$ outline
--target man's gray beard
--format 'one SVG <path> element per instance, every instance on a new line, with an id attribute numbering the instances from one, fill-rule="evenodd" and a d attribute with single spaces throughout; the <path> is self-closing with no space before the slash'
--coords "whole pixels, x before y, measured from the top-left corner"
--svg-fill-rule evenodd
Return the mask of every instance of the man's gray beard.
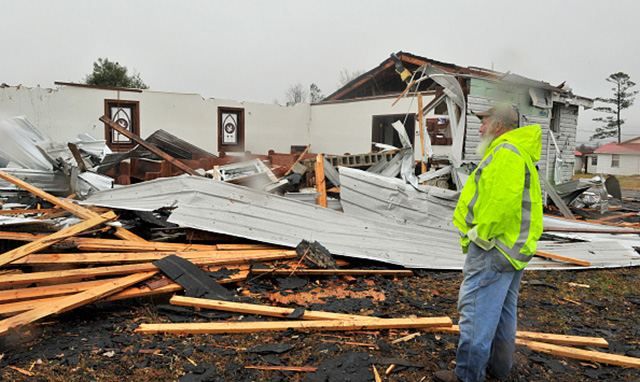
<path id="1" fill-rule="evenodd" d="M 489 134 L 484 134 L 486 135 L 482 136 L 480 141 L 476 149 L 476 154 L 480 156 L 480 157 L 484 157 L 484 154 L 495 138 L 494 136 Z"/>

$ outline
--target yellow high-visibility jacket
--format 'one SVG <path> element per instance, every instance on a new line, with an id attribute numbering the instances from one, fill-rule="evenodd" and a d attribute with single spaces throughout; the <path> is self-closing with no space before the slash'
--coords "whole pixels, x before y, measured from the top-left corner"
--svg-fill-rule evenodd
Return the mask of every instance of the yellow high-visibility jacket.
<path id="1" fill-rule="evenodd" d="M 541 125 L 530 125 L 511 130 L 495 139 L 489 147 L 479 165 L 470 175 L 462 191 L 454 213 L 454 225 L 460 230 L 462 247 L 465 254 L 471 241 L 485 250 L 496 248 L 506 257 L 516 270 L 524 269 L 536 250 L 536 246 L 543 230 L 543 218 L 541 188 L 535 163 L 541 158 Z"/>

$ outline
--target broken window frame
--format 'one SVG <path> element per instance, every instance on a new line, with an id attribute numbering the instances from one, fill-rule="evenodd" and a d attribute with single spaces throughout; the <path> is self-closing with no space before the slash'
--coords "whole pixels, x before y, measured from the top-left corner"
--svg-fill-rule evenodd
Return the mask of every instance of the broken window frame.
<path id="1" fill-rule="evenodd" d="M 140 122 L 139 101 L 132 100 L 110 99 L 104 99 L 104 115 L 113 120 L 113 116 L 110 110 L 114 107 L 127 108 L 131 109 L 130 122 L 130 126 L 126 129 L 134 134 L 140 136 Z M 136 144 L 134 141 L 127 138 L 126 141 L 114 141 L 113 138 L 116 133 L 109 127 L 105 124 L 104 128 L 105 130 L 105 139 L 108 147 L 114 151 L 125 151 L 133 148 Z"/>
<path id="2" fill-rule="evenodd" d="M 217 133 L 218 137 L 218 151 L 225 152 L 244 152 L 245 140 L 245 127 L 244 108 L 220 106 L 218 109 L 218 129 Z M 223 117 L 224 114 L 236 114 L 237 116 L 236 124 L 237 132 L 235 142 L 231 143 L 227 142 L 225 144 L 223 137 L 224 132 Z"/>

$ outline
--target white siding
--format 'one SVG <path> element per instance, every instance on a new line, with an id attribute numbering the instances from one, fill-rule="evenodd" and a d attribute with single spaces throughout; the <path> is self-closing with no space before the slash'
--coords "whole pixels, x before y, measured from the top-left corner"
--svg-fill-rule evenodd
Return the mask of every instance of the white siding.
<path id="1" fill-rule="evenodd" d="M 0 119 L 23 114 L 44 133 L 58 141 L 63 142 L 74 139 L 79 133 L 88 133 L 99 139 L 104 139 L 104 125 L 97 120 L 104 112 L 104 99 L 117 99 L 139 101 L 140 125 L 140 136 L 145 137 L 159 129 L 163 129 L 208 151 L 217 152 L 217 107 L 222 106 L 240 107 L 245 109 L 245 149 L 257 153 L 265 153 L 270 149 L 288 153 L 292 144 L 306 145 L 309 141 L 309 126 L 310 104 L 304 104 L 288 107 L 278 105 L 215 99 L 206 99 L 196 94 L 186 94 L 152 91 L 147 90 L 140 92 L 117 91 L 65 86 L 58 89 L 16 87 L 0 88 Z"/>
<path id="2" fill-rule="evenodd" d="M 611 167 L 612 161 L 612 154 L 597 154 L 598 157 L 597 162 L 597 173 L 601 174 L 620 175 L 640 175 L 640 155 L 621 154 L 619 157 L 619 167 Z"/>

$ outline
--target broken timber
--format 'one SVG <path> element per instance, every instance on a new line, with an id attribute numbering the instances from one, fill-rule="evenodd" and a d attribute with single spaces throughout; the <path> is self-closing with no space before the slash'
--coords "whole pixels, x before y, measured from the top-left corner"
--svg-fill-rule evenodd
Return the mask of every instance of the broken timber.
<path id="1" fill-rule="evenodd" d="M 231 302 L 219 300 L 204 299 L 179 296 L 173 296 L 169 302 L 174 305 L 192 307 L 247 314 L 251 314 L 284 318 L 295 312 L 293 308 L 289 308 L 269 306 L 255 304 Z M 594 337 L 586 337 L 525 331 L 517 331 L 516 337 L 524 339 L 536 340 L 565 345 L 593 346 L 604 347 L 608 346 L 607 341 L 602 338 Z M 303 314 L 300 318 L 306 320 L 353 320 L 362 319 L 369 320 L 376 319 L 376 317 L 309 310 L 305 310 Z M 451 326 L 431 328 L 427 331 L 455 333 L 459 333 L 459 328 L 456 324 Z"/>
<path id="2" fill-rule="evenodd" d="M 317 154 L 315 166 L 315 174 L 316 190 L 318 194 L 316 201 L 317 204 L 325 208 L 327 207 L 327 202 L 326 181 L 324 171 L 324 158 L 323 154 Z"/>
<path id="3" fill-rule="evenodd" d="M 62 240 L 76 235 L 82 232 L 108 221 L 114 220 L 116 216 L 113 212 L 109 212 L 102 215 L 97 215 L 75 225 L 63 229 L 17 248 L 0 255 L 0 267 L 33 253 L 46 248 Z"/>
<path id="4" fill-rule="evenodd" d="M 586 350 L 571 347 L 556 345 L 540 342 L 521 339 L 516 339 L 516 344 L 525 346 L 532 350 L 548 354 L 580 360 L 596 362 L 626 367 L 636 368 L 640 368 L 640 358 L 600 352 L 596 351 Z"/>
<path id="5" fill-rule="evenodd" d="M 15 329 L 51 315 L 61 313 L 98 300 L 104 297 L 117 292 L 130 286 L 147 279 L 156 274 L 156 271 L 152 271 L 131 275 L 94 287 L 82 292 L 64 297 L 55 303 L 47 304 L 6 319 L 0 322 L 0 335 L 6 334 L 10 330 Z"/>
<path id="6" fill-rule="evenodd" d="M 188 166 L 162 150 L 155 145 L 147 142 L 137 135 L 123 128 L 106 116 L 103 116 L 98 119 L 114 130 L 132 140 L 152 153 L 165 160 L 186 173 L 193 176 L 198 176 L 200 175 Z"/>
<path id="7" fill-rule="evenodd" d="M 591 262 L 584 260 L 574 258 L 555 254 L 553 253 L 538 250 L 535 255 L 544 258 L 574 264 L 587 267 L 591 266 Z"/>
<path id="8" fill-rule="evenodd" d="M 404 328 L 419 328 L 440 327 L 452 325 L 450 317 L 423 317 L 421 318 L 408 318 L 344 320 L 283 321 L 263 322 L 237 322 L 203 323 L 161 324 L 141 324 L 134 332 L 146 334 L 160 333 L 175 334 L 218 334 L 251 333 L 266 331 L 285 331 L 291 329 L 305 331 L 336 331 L 369 330 Z"/>
<path id="9" fill-rule="evenodd" d="M 100 215 L 88 209 L 52 195 L 26 182 L 3 171 L 0 171 L 0 178 L 15 185 L 16 186 L 25 190 L 36 196 L 49 202 L 83 219 L 88 219 L 96 217 Z M 115 235 L 124 240 L 140 241 L 145 242 L 145 240 L 125 229 L 121 227 L 116 227 Z"/>
<path id="10" fill-rule="evenodd" d="M 318 276 L 338 276 L 342 275 L 363 276 L 369 275 L 388 276 L 413 276 L 413 272 L 410 270 L 386 270 L 364 269 L 283 269 L 272 269 L 256 268 L 251 271 L 254 274 L 261 274 L 278 276 L 285 275 Z"/>
<path id="11" fill-rule="evenodd" d="M 0 286 L 4 286 L 23 285 L 40 282 L 54 282 L 61 283 L 69 281 L 75 281 L 88 278 L 119 275 L 123 275 L 158 270 L 152 263 L 141 263 L 135 264 L 111 266 L 55 271 L 50 271 L 4 275 L 0 276 Z M 231 256 L 224 258 L 211 257 L 200 259 L 193 259 L 190 261 L 197 265 L 216 265 L 246 263 L 252 261 L 267 261 L 293 258 L 297 255 L 293 252 L 292 253 L 243 256 Z"/>

